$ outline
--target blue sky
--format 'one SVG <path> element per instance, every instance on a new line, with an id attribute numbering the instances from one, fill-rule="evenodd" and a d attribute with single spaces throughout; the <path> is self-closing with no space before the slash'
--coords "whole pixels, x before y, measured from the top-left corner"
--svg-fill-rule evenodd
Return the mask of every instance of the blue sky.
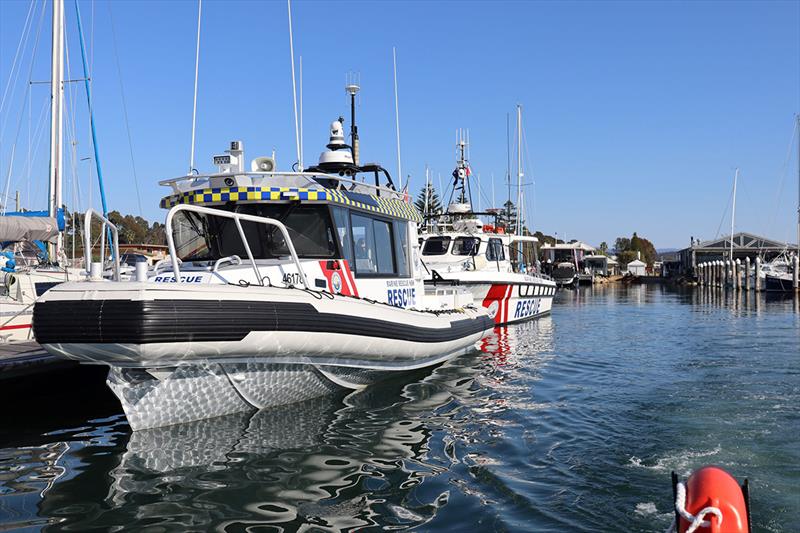
<path id="1" fill-rule="evenodd" d="M 480 176 L 487 206 L 493 172 L 497 205 L 505 199 L 506 116 L 522 103 L 525 134 L 526 192 L 529 221 L 536 229 L 598 244 L 636 231 L 661 247 L 684 247 L 691 237 L 711 238 L 730 227 L 726 217 L 735 167 L 741 168 L 735 228 L 795 242 L 797 191 L 796 141 L 790 150 L 794 114 L 800 111 L 800 2 L 295 2 L 293 8 L 296 56 L 303 55 L 305 159 L 309 165 L 325 147 L 329 122 L 348 110 L 343 88 L 347 71 L 360 72 L 362 91 L 357 109 L 363 161 L 377 161 L 396 174 L 392 47 L 397 47 L 403 174 L 410 174 L 413 192 L 422 188 L 426 163 L 446 186 L 454 164 L 456 128 L 470 129 L 472 171 Z M 116 37 L 141 199 L 141 214 L 151 220 L 164 220 L 157 200 L 167 192 L 156 181 L 185 173 L 189 162 L 197 2 L 80 2 L 85 33 L 92 46 L 95 117 L 110 208 L 140 214 L 128 143 L 113 42 Z M 211 158 L 234 139 L 244 140 L 247 159 L 277 150 L 279 166 L 287 169 L 296 159 L 285 2 L 204 1 L 203 8 L 196 166 L 202 171 L 212 171 Z M 17 143 L 10 188 L 22 192 L 24 205 L 45 206 L 48 148 L 47 123 L 27 179 L 28 117 L 24 105 L 32 38 L 13 94 L 9 91 L 1 118 L 0 181 L 4 189 L 15 137 Z M 4 91 L 30 3 L 1 0 L 0 7 L 0 87 Z M 78 160 L 91 156 L 83 87 L 74 83 Z M 82 77 L 73 1 L 66 3 L 71 78 Z M 32 79 L 49 78 L 49 15 L 46 11 Z M 82 210 L 90 203 L 88 159 L 76 164 L 81 193 L 74 203 Z M 32 86 L 32 130 L 48 98 L 46 85 Z M 94 182 L 90 202 L 99 206 Z M 73 205 L 71 181 L 64 194 Z M 33 15 L 38 25 L 39 1 Z"/>

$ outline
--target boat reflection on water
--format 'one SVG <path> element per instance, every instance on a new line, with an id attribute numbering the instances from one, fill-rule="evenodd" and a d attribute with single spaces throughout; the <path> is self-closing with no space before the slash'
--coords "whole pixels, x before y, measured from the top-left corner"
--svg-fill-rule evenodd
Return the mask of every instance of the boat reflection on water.
<path id="1" fill-rule="evenodd" d="M 346 396 L 334 395 L 276 408 L 237 414 L 184 424 L 123 434 L 124 420 L 119 419 L 105 442 L 90 443 L 82 450 L 81 465 L 44 495 L 39 505 L 39 516 L 59 523 L 59 527 L 74 530 L 161 527 L 169 529 L 240 530 L 256 524 L 275 525 L 277 530 L 296 530 L 308 527 L 324 530 L 347 530 L 364 527 L 404 528 L 424 525 L 448 502 L 453 485 L 449 481 L 452 468 L 466 468 L 474 453 L 462 457 L 463 443 L 485 440 L 497 409 L 504 408 L 486 388 L 496 370 L 477 352 L 411 377 L 416 381 L 394 380 Z M 536 321 L 520 327 L 536 328 Z M 509 340 L 510 345 L 525 340 Z M 501 357 L 511 360 L 507 351 Z"/>
<path id="2" fill-rule="evenodd" d="M 122 415 L 97 420 L 70 433 L 71 451 L 59 462 L 68 468 L 38 499 L 36 513 L 23 513 L 33 522 L 54 524 L 57 529 L 84 530 L 142 529 L 238 531 L 258 525 L 280 531 L 310 530 L 336 531 L 375 527 L 390 529 L 426 526 L 455 496 L 460 511 L 449 510 L 446 519 L 452 528 L 469 528 L 475 513 L 498 498 L 485 484 L 464 482 L 492 470 L 496 460 L 482 446 L 517 428 L 503 419 L 512 409 L 537 409 L 530 391 L 517 390 L 524 381 L 538 381 L 538 374 L 552 355 L 553 325 L 549 316 L 496 331 L 475 352 L 448 362 L 431 372 L 421 372 L 347 395 L 340 393 L 275 408 L 234 414 L 195 422 L 130 432 Z M 31 461 L 31 473 L 43 466 Z M 52 434 L 53 442 L 64 436 Z M 494 518 L 502 524 L 501 513 Z"/>
<path id="3" fill-rule="evenodd" d="M 501 366 L 515 363 L 515 354 L 523 354 L 526 359 L 533 355 L 552 350 L 553 342 L 553 324 L 552 317 L 547 316 L 541 318 L 512 326 L 495 328 L 477 344 L 480 351 L 490 356 L 486 359 L 493 364 Z"/>

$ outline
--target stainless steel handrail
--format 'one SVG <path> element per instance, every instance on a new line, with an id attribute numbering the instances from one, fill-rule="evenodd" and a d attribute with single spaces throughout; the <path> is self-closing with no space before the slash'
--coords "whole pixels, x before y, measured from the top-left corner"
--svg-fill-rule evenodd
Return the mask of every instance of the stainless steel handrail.
<path id="1" fill-rule="evenodd" d="M 105 235 L 106 226 L 112 230 L 113 240 L 113 245 L 112 252 L 114 264 L 114 281 L 120 281 L 120 263 L 119 244 L 118 229 L 112 222 L 92 208 L 89 208 L 86 212 L 84 218 L 84 251 L 85 265 L 87 273 L 91 273 L 91 253 L 92 249 L 91 228 L 91 222 L 92 216 L 102 221 L 101 234 Z M 103 240 L 101 244 L 100 257 L 100 263 L 104 265 L 105 253 L 105 244 Z"/>
<path id="2" fill-rule="evenodd" d="M 172 187 L 175 193 L 186 192 L 178 187 L 178 184 L 187 181 L 201 180 L 213 178 L 240 177 L 293 177 L 305 179 L 306 183 L 316 189 L 323 190 L 327 189 L 318 183 L 314 178 L 320 178 L 333 180 L 342 183 L 365 187 L 387 196 L 395 196 L 395 199 L 402 200 L 404 193 L 381 185 L 376 185 L 342 176 L 324 173 L 294 172 L 252 172 L 213 173 L 209 174 L 188 175 L 159 181 L 159 185 Z M 192 187 L 186 190 L 190 190 L 194 187 Z"/>
<path id="3" fill-rule="evenodd" d="M 172 221 L 176 213 L 183 211 L 188 211 L 225 218 L 233 219 L 235 223 L 249 260 L 253 268 L 259 283 L 264 283 L 241 224 L 241 220 L 275 226 L 281 231 L 288 249 L 300 275 L 305 289 L 309 289 L 307 276 L 297 255 L 295 248 L 285 225 L 279 221 L 271 218 L 232 212 L 200 206 L 187 204 L 180 204 L 171 208 L 166 217 L 166 236 L 173 267 L 173 272 L 176 282 L 180 280 L 180 270 L 179 265 L 180 259 L 177 254 L 172 229 Z"/>

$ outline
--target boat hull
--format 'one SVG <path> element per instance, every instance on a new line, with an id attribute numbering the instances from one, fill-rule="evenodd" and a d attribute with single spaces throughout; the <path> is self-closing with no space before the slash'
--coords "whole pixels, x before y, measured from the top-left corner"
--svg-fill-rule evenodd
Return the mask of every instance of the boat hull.
<path id="1" fill-rule="evenodd" d="M 508 284 L 497 283 L 493 284 L 465 284 L 472 291 L 476 301 L 481 301 L 483 306 L 487 309 L 494 320 L 496 326 L 508 325 L 528 321 L 549 314 L 552 308 L 553 295 L 556 291 L 554 286 L 544 295 L 538 293 L 539 289 L 533 294 L 525 293 L 529 288 L 533 292 L 533 287 L 520 284 Z"/>
<path id="2" fill-rule="evenodd" d="M 484 311 L 473 309 L 436 313 L 407 310 L 360 299 L 301 290 L 267 287 L 156 285 L 144 283 L 69 283 L 53 289 L 35 306 L 33 325 L 38 340 L 48 352 L 85 363 L 110 365 L 108 384 L 121 402 L 132 429 L 143 429 L 304 400 L 344 388 L 361 388 L 401 372 L 434 366 L 468 351 L 495 325 Z"/>
<path id="3" fill-rule="evenodd" d="M 765 290 L 771 292 L 794 292 L 793 281 L 790 275 L 779 276 L 765 275 Z"/>

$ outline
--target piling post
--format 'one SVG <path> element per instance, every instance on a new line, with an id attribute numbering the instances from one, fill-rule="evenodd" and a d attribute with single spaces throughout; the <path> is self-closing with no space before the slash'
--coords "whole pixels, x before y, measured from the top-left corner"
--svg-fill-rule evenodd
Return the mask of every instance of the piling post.
<path id="1" fill-rule="evenodd" d="M 720 282 L 720 275 L 721 271 L 719 261 L 715 261 L 714 260 L 713 265 L 714 286 L 719 288 Z"/>
<path id="2" fill-rule="evenodd" d="M 741 279 L 741 261 L 738 257 L 734 262 L 733 268 L 734 272 L 734 287 L 737 291 L 741 290 L 742 286 Z"/>
<path id="3" fill-rule="evenodd" d="M 724 262 L 722 261 L 717 261 L 717 287 L 721 287 L 720 288 L 724 287 Z"/>
<path id="4" fill-rule="evenodd" d="M 697 266 L 696 271 L 697 275 L 698 283 L 701 288 L 704 284 L 703 273 L 703 265 L 702 263 L 698 265 Z"/>
<path id="5" fill-rule="evenodd" d="M 793 288 L 796 292 L 800 286 L 800 272 L 798 272 L 798 267 L 800 264 L 800 257 L 795 253 L 792 260 L 793 268 Z"/>
<path id="6" fill-rule="evenodd" d="M 732 285 L 732 272 L 731 268 L 732 268 L 730 260 L 725 260 L 724 267 L 724 287 L 727 288 Z"/>
<path id="7" fill-rule="evenodd" d="M 761 289 L 761 258 L 756 256 L 755 263 L 755 291 L 760 293 Z"/>
<path id="8" fill-rule="evenodd" d="M 749 257 L 746 257 L 745 262 L 745 289 L 749 292 L 751 289 L 751 276 L 750 278 L 751 270 L 751 262 Z"/>

